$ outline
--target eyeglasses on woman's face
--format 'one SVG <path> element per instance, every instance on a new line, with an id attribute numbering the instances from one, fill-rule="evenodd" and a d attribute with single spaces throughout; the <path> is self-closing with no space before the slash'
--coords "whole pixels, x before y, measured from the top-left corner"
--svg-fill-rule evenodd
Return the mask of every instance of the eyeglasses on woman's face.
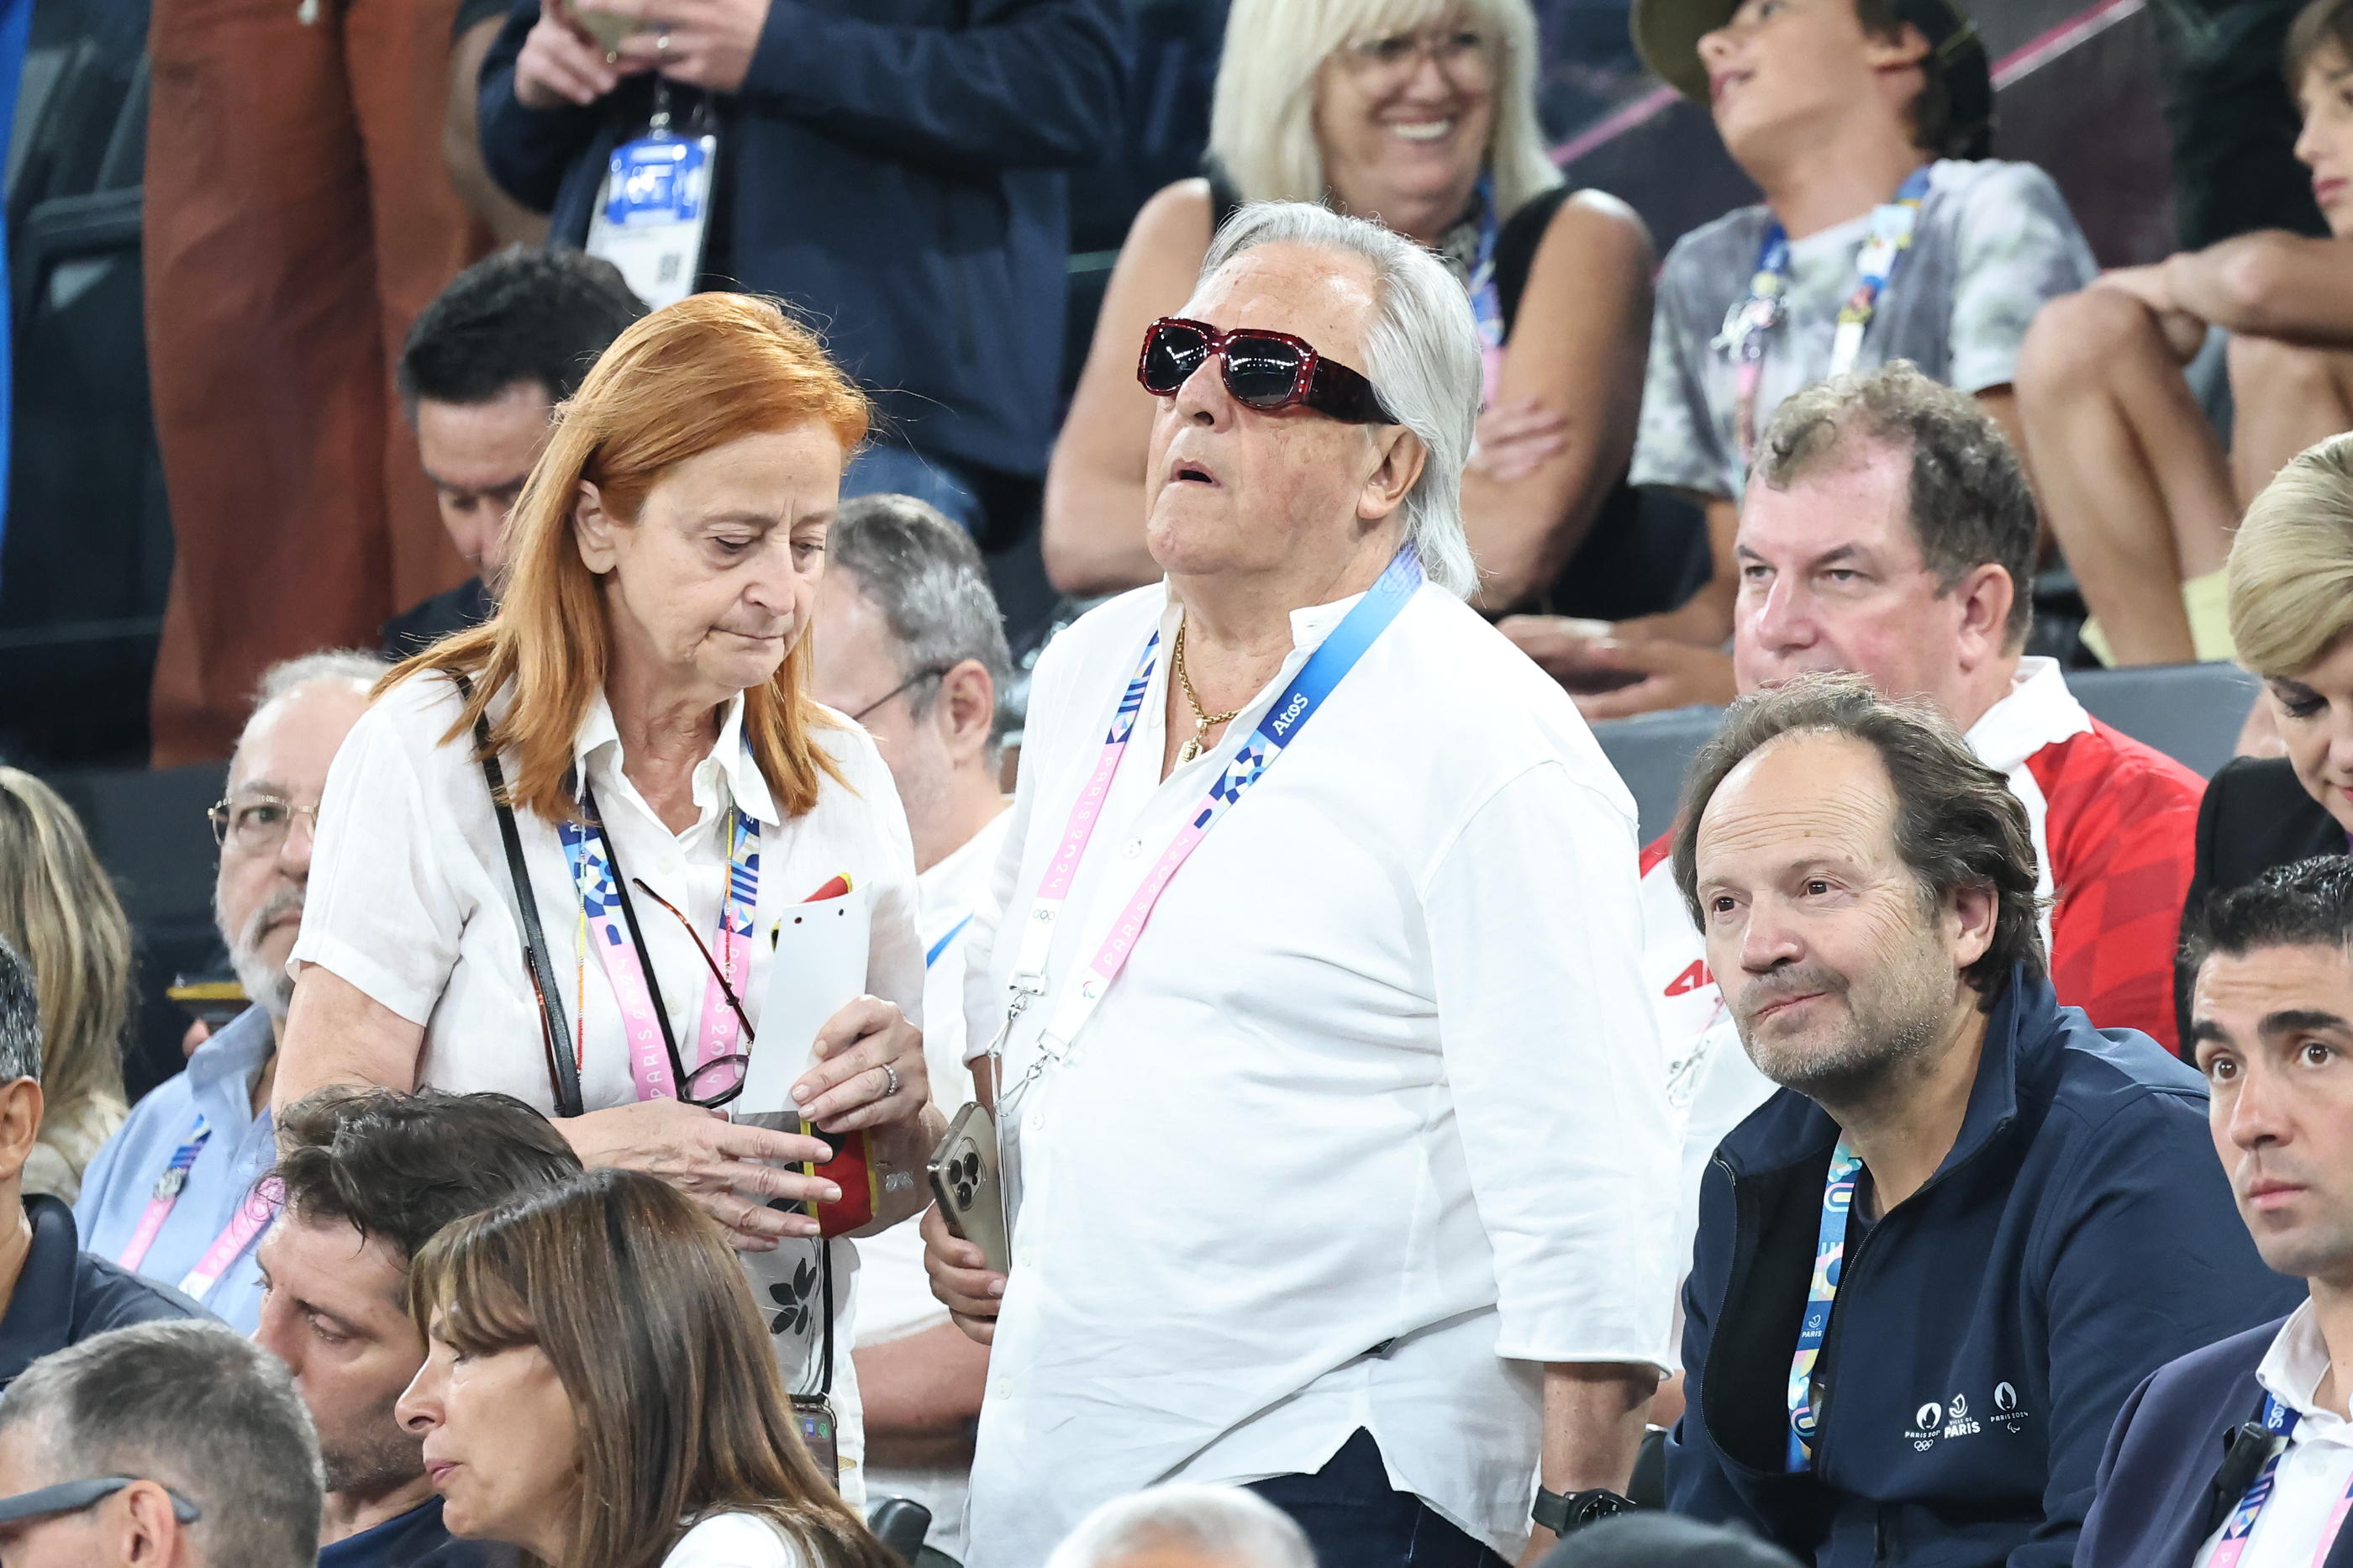
<path id="1" fill-rule="evenodd" d="M 1352 42 L 1336 56 L 1341 66 L 1365 91 L 1377 94 L 1396 89 L 1410 79 L 1425 62 L 1433 63 L 1456 89 L 1474 92 L 1493 86 L 1501 50 L 1495 39 L 1477 26 L 1459 22 Z"/>

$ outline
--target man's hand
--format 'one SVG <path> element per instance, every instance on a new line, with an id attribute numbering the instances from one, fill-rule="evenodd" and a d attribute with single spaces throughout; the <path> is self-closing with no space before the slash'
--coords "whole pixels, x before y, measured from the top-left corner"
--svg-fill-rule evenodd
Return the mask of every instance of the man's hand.
<path id="1" fill-rule="evenodd" d="M 968 1336 L 980 1344 L 990 1344 L 1007 1278 L 989 1269 L 980 1247 L 953 1236 L 936 1205 L 924 1215 L 920 1226 L 925 1247 L 925 1266 L 934 1297 L 950 1310 L 953 1321 Z"/>
<path id="2" fill-rule="evenodd" d="M 541 17 L 527 36 L 516 60 L 514 80 L 515 100 L 526 109 L 542 111 L 593 103 L 615 89 L 624 75 L 634 74 L 638 68 L 621 68 L 607 61 L 604 51 L 565 14 L 565 0 L 542 0 Z"/>
<path id="3" fill-rule="evenodd" d="M 895 1005 L 870 995 L 857 998 L 834 1015 L 818 1032 L 812 1052 L 819 1060 L 788 1091 L 804 1118 L 833 1134 L 885 1127 L 922 1118 L 929 1103 L 928 1078 L 922 1036 Z"/>
<path id="4" fill-rule="evenodd" d="M 1566 447 L 1567 415 L 1550 408 L 1535 397 L 1524 397 L 1493 406 L 1480 416 L 1475 427 L 1471 468 L 1495 483 L 1507 484 L 1527 476 Z"/>
<path id="5" fill-rule="evenodd" d="M 819 1139 L 732 1123 L 720 1113 L 669 1099 L 653 1099 L 598 1110 L 554 1123 L 586 1165 L 637 1170 L 658 1177 L 683 1193 L 726 1227 L 735 1247 L 745 1251 L 772 1251 L 783 1238 L 816 1237 L 819 1223 L 807 1214 L 773 1209 L 766 1201 L 838 1203 L 841 1194 L 836 1184 L 776 1166 L 830 1159 L 831 1149 Z"/>
<path id="6" fill-rule="evenodd" d="M 640 30 L 624 41 L 619 52 L 622 63 L 630 68 L 658 70 L 665 79 L 716 92 L 734 92 L 741 89 L 761 39 L 769 11 L 768 0 L 595 0 L 598 9 L 638 21 Z"/>

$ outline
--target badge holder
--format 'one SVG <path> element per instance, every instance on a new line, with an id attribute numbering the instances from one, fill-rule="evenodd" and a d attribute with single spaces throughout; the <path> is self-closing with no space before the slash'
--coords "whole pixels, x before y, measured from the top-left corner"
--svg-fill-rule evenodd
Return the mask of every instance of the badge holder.
<path id="1" fill-rule="evenodd" d="M 656 79 L 652 113 L 646 134 L 615 148 L 590 222 L 585 250 L 616 265 L 633 291 L 657 310 L 693 293 L 705 255 L 717 138 L 711 129 L 707 102 L 697 106 L 687 135 L 672 132 L 669 82 Z"/>

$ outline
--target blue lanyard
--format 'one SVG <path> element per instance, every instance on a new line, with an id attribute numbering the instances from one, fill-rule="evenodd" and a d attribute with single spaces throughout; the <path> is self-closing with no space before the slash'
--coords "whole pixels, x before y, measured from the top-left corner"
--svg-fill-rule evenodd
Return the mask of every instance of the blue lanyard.
<path id="1" fill-rule="evenodd" d="M 1496 276 L 1496 259 L 1500 233 L 1492 174 L 1482 174 L 1477 186 L 1480 234 L 1477 256 L 1467 286 L 1483 355 L 1499 354 L 1504 343 L 1505 325 L 1499 284 Z M 1484 389 L 1490 400 L 1496 389 L 1491 384 Z"/>
<path id="2" fill-rule="evenodd" d="M 2276 1472 L 2285 1451 L 2284 1446 L 2267 1459 L 2261 1472 L 2239 1500 L 2210 1557 L 2210 1568 L 2237 1568 L 2263 1508 L 2276 1492 Z M 2322 1568 L 2353 1507 L 2353 1485 L 2338 1499 L 2324 1528 L 2314 1558 L 2314 1568 Z M 2273 1395 L 2266 1393 L 2262 1419 L 2263 1429 L 2274 1437 L 2291 1438 L 2300 1416 Z"/>
<path id="3" fill-rule="evenodd" d="M 974 917 L 973 913 L 968 913 L 933 944 L 927 952 L 924 962 L 926 970 L 934 966 L 947 948 L 970 923 Z"/>
<path id="4" fill-rule="evenodd" d="M 1813 1373 L 1826 1333 L 1841 1276 L 1846 1233 L 1861 1162 L 1842 1136 L 1834 1148 L 1828 1173 L 1818 1236 L 1817 1255 L 1788 1386 L 1789 1428 L 1788 1469 L 1794 1474 L 1810 1470 L 1818 1415 L 1814 1408 Z"/>
<path id="5" fill-rule="evenodd" d="M 1778 220 L 1769 223 L 1761 239 L 1747 297 L 1730 310 L 1712 346 L 1732 358 L 1736 368 L 1736 434 L 1744 458 L 1754 442 L 1757 402 L 1767 336 L 1786 319 L 1785 299 L 1791 246 Z M 1931 187 L 1931 166 L 1922 165 L 1906 179 L 1894 201 L 1873 209 L 1869 237 L 1859 252 L 1857 287 L 1840 311 L 1829 370 L 1833 378 L 1854 368 L 1864 332 L 1910 239 L 1917 214 Z"/>

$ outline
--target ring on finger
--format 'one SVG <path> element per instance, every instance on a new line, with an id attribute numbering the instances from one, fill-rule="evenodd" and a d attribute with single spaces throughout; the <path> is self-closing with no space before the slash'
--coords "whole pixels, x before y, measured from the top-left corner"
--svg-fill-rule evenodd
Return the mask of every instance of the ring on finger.
<path id="1" fill-rule="evenodd" d="M 882 1098 L 890 1098 L 896 1095 L 900 1089 L 900 1079 L 893 1066 L 887 1062 L 881 1065 L 881 1069 L 886 1078 L 886 1086 L 882 1093 Z"/>
<path id="2" fill-rule="evenodd" d="M 657 30 L 654 40 L 654 49 L 658 55 L 666 55 L 670 47 L 670 34 L 667 26 Z"/>

